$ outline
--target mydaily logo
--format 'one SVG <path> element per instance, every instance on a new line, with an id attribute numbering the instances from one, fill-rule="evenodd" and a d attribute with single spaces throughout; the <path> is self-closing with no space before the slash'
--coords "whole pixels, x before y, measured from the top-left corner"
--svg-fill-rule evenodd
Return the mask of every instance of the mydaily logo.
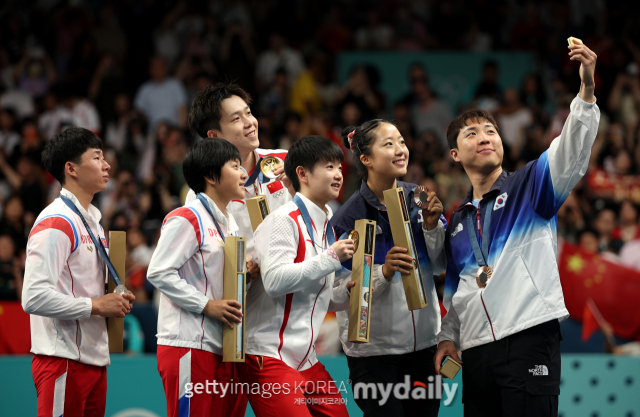
<path id="1" fill-rule="evenodd" d="M 412 399 L 442 399 L 443 390 L 445 395 L 444 402 L 444 406 L 449 406 L 453 400 L 457 391 L 458 383 L 448 384 L 442 384 L 442 376 L 428 376 L 428 384 L 418 381 L 411 383 L 409 375 L 405 375 L 404 382 L 394 384 L 386 383 L 369 383 L 359 382 L 355 383 L 353 387 L 354 399 L 371 399 L 378 400 L 380 406 L 384 405 L 392 395 L 397 399 L 401 400 Z"/>

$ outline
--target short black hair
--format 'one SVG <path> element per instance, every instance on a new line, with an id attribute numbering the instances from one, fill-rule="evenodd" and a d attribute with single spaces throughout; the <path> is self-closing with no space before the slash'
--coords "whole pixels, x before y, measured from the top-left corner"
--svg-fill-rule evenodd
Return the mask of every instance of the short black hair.
<path id="1" fill-rule="evenodd" d="M 87 129 L 76 127 L 71 127 L 59 133 L 47 143 L 42 153 L 42 161 L 45 167 L 50 174 L 63 185 L 65 184 L 65 166 L 68 161 L 72 162 L 76 164 L 80 164 L 82 155 L 89 149 L 103 149 L 103 144 L 100 138 L 95 134 Z"/>
<path id="2" fill-rule="evenodd" d="M 233 96 L 237 96 L 244 100 L 249 106 L 251 103 L 251 96 L 237 84 L 233 83 L 217 83 L 212 86 L 208 86 L 203 90 L 196 93 L 192 103 L 188 118 L 188 123 L 192 132 L 203 138 L 207 138 L 207 131 L 214 129 L 220 130 L 221 110 L 221 104 L 224 100 Z"/>
<path id="3" fill-rule="evenodd" d="M 471 109 L 466 111 L 465 111 L 451 121 L 447 128 L 446 135 L 447 135 L 447 139 L 450 149 L 457 149 L 458 145 L 457 141 L 458 135 L 463 128 L 472 123 L 481 123 L 482 120 L 486 120 L 494 126 L 499 133 L 498 125 L 495 119 L 488 111 L 480 109 Z"/>
<path id="4" fill-rule="evenodd" d="M 340 163 L 344 162 L 344 153 L 338 144 L 324 137 L 313 135 L 311 136 L 306 136 L 293 144 L 287 154 L 284 164 L 285 173 L 291 181 L 293 188 L 297 193 L 300 189 L 300 182 L 296 170 L 300 165 L 311 173 L 318 162 L 336 162 Z"/>
<path id="5" fill-rule="evenodd" d="M 240 155 L 236 146 L 226 140 L 219 138 L 204 138 L 191 147 L 185 157 L 183 163 L 183 174 L 188 186 L 196 193 L 204 192 L 206 188 L 206 177 L 215 181 L 220 179 L 222 167 L 229 161 L 234 160 L 241 161 Z"/>

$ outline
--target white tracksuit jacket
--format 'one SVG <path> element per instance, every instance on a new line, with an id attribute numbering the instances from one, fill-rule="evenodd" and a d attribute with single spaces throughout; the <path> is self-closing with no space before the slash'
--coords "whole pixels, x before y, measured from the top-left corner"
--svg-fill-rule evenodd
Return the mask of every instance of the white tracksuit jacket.
<path id="1" fill-rule="evenodd" d="M 314 345 L 331 302 L 335 272 L 342 269 L 340 261 L 328 245 L 325 233 L 327 221 L 332 217 L 331 209 L 326 205 L 327 213 L 299 193 L 305 204 L 313 223 L 315 246 L 312 242 L 298 208 L 294 202 L 289 202 L 270 214 L 256 230 L 255 237 L 254 261 L 260 266 L 262 279 L 254 282 L 247 292 L 246 341 L 246 353 L 279 359 L 296 370 L 303 371 L 313 366 L 317 361 Z"/>
<path id="2" fill-rule="evenodd" d="M 596 103 L 586 103 L 577 96 L 570 105 L 571 110 L 561 134 L 539 158 L 512 173 L 503 172 L 476 209 L 471 203 L 473 189 L 470 190 L 462 205 L 452 214 L 445 236 L 445 248 L 447 256 L 447 268 L 444 303 L 448 311 L 444 318 L 437 341 L 449 340 L 463 350 L 495 341 L 542 323 L 555 319 L 564 320 L 570 315 L 565 307 L 557 262 L 557 212 L 573 188 L 587 171 L 592 146 L 597 134 L 600 112 Z M 479 213 L 483 227 L 487 205 L 494 200 L 492 209 L 488 263 L 494 271 L 485 288 L 480 290 L 476 282 L 477 262 L 470 244 L 466 216 L 471 215 L 474 220 Z M 481 231 L 475 230 L 477 239 Z"/>
<path id="3" fill-rule="evenodd" d="M 110 364 L 106 319 L 98 315 L 91 316 L 92 300 L 105 296 L 106 267 L 80 219 L 61 199 L 57 198 L 39 214 L 30 233 L 26 250 L 27 255 L 22 296 L 22 305 L 26 313 L 30 314 L 31 338 L 31 353 L 71 359 L 88 365 L 105 366 Z M 86 220 L 96 237 L 100 238 L 108 252 L 108 245 L 102 228 L 99 224 L 101 214 L 96 207 L 90 206 L 87 213 L 72 193 L 63 188 L 60 193 L 72 201 Z"/>
<path id="4" fill-rule="evenodd" d="M 159 345 L 200 349 L 222 356 L 222 322 L 203 314 L 203 310 L 209 300 L 223 300 L 224 244 L 210 215 L 199 200 L 195 199 L 184 206 L 173 211 L 166 216 L 162 228 L 161 235 L 148 269 L 148 280 L 162 293 L 159 307 L 157 339 Z M 223 214 L 209 197 L 203 194 L 209 205 L 225 236 L 235 236 L 238 228 L 231 213 Z"/>

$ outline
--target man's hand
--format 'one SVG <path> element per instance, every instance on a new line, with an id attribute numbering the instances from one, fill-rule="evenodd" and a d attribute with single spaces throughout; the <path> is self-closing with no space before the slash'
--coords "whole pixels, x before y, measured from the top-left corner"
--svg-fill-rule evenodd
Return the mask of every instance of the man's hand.
<path id="1" fill-rule="evenodd" d="M 124 297 L 117 293 L 109 293 L 97 299 L 92 299 L 92 306 L 91 315 L 97 315 L 105 317 L 113 317 L 122 318 L 130 312 L 131 306 L 130 306 L 135 298 L 132 294 L 124 294 Z"/>
<path id="2" fill-rule="evenodd" d="M 438 346 L 436 354 L 434 357 L 434 362 L 435 368 L 437 375 L 440 375 L 441 366 L 443 361 L 445 357 L 449 356 L 453 359 L 462 364 L 462 362 L 458 356 L 455 346 L 451 341 L 446 340 L 441 342 Z"/>
<path id="3" fill-rule="evenodd" d="M 594 77 L 597 55 L 584 44 L 574 45 L 568 45 L 570 60 L 578 60 L 581 64 L 579 71 L 582 82 L 579 93 L 579 97 L 583 100 L 589 103 L 595 102 L 594 91 Z"/>
<path id="4" fill-rule="evenodd" d="M 243 315 L 240 310 L 241 308 L 241 304 L 235 300 L 209 300 L 203 310 L 203 313 L 210 317 L 217 319 L 231 328 L 233 328 L 233 324 L 230 321 L 241 323 L 241 318 Z"/>
<path id="5" fill-rule="evenodd" d="M 438 225 L 439 219 L 443 212 L 443 206 L 441 202 L 436 195 L 437 194 L 433 191 L 428 192 L 427 207 L 422 209 L 423 224 L 423 228 L 429 231 L 435 229 Z"/>
<path id="6" fill-rule="evenodd" d="M 414 267 L 413 258 L 407 254 L 407 249 L 399 246 L 395 246 L 389 250 L 385 258 L 385 262 L 382 267 L 382 272 L 386 280 L 388 281 L 392 278 L 396 271 L 400 272 L 402 274 L 409 274 Z"/>
<path id="7" fill-rule="evenodd" d="M 345 240 L 340 240 L 334 243 L 330 248 L 328 252 L 331 256 L 331 251 L 334 251 L 336 255 L 341 263 L 347 260 L 352 258 L 354 251 L 354 243 L 352 239 L 343 239 Z"/>
<path id="8" fill-rule="evenodd" d="M 286 175 L 284 172 L 284 164 L 280 164 L 274 171 L 275 176 L 276 174 L 276 180 L 282 181 L 283 184 L 287 189 L 292 197 L 294 196 L 296 192 L 295 191 L 292 185 L 291 181 Z"/>

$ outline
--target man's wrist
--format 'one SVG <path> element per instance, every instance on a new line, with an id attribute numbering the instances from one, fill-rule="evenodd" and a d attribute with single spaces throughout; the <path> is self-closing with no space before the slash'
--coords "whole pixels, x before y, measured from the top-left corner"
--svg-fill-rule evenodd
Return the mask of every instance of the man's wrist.
<path id="1" fill-rule="evenodd" d="M 91 315 L 101 315 L 102 311 L 101 310 L 101 303 L 96 299 L 91 299 Z"/>
<path id="2" fill-rule="evenodd" d="M 584 101 L 590 104 L 594 103 L 595 101 L 595 85 L 587 85 L 583 82 L 582 81 L 579 93 L 579 97 Z"/>

